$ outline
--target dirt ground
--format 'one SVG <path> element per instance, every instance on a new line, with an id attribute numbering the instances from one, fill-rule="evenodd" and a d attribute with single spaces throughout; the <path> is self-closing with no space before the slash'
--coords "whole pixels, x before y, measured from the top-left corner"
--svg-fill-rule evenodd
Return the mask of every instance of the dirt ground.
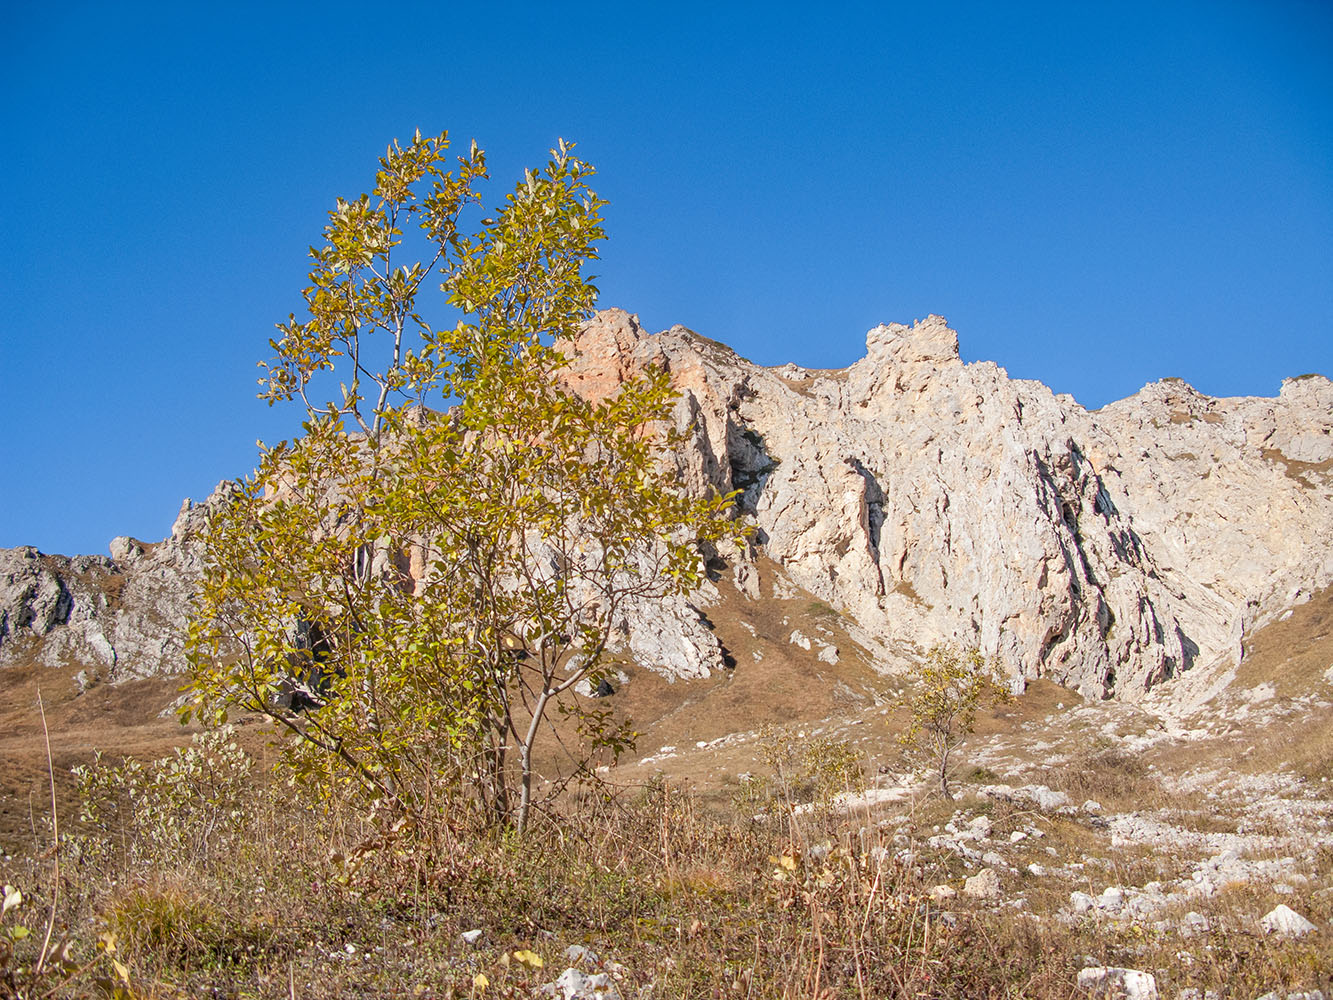
<path id="1" fill-rule="evenodd" d="M 39 699 L 44 710 L 50 738 L 51 762 L 62 819 L 72 814 L 73 766 L 90 761 L 98 748 L 113 756 L 160 757 L 190 739 L 190 733 L 174 717 L 161 719 L 160 714 L 176 698 L 181 681 L 177 678 L 159 678 L 96 686 L 80 694 L 74 679 L 77 669 L 23 666 L 0 670 L 0 853 L 8 854 L 49 840 L 51 783 Z"/>

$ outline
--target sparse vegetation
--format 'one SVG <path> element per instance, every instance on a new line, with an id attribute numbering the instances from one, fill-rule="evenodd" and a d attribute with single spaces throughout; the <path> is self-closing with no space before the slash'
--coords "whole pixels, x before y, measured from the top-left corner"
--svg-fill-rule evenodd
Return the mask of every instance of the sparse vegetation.
<path id="1" fill-rule="evenodd" d="M 70 855 L 61 910 L 66 980 L 47 979 L 35 991 L 21 973 L 6 980 L 0 996 L 124 996 L 229 995 L 474 997 L 525 997 L 560 974 L 567 944 L 585 945 L 614 964 L 621 996 L 740 996 L 1065 998 L 1086 961 L 1156 970 L 1159 988 L 1231 990 L 1325 985 L 1333 970 L 1324 939 L 1273 941 L 1244 928 L 1276 898 L 1255 888 L 1228 891 L 1198 904 L 1226 935 L 1191 940 L 1142 920 L 1049 919 L 1064 897 L 1026 889 L 1035 919 L 962 896 L 943 905 L 930 897 L 933 884 L 959 884 L 968 871 L 955 853 L 928 844 L 929 825 L 957 807 L 940 799 L 907 813 L 804 812 L 795 831 L 791 809 L 767 823 L 706 811 L 694 795 L 661 781 L 614 796 L 569 799 L 553 821 L 536 824 L 523 841 L 483 825 L 432 831 L 403 825 L 389 837 L 337 801 L 292 797 L 261 779 L 254 780 L 234 851 L 190 851 L 168 868 L 154 854 L 161 835 L 124 813 L 126 849 L 98 854 L 110 831 L 100 824 L 66 835 Z M 127 773 L 162 776 L 180 768 L 180 754 L 162 760 L 90 767 L 84 786 L 101 796 Z M 961 814 L 987 816 L 999 837 L 1032 824 L 1029 812 L 972 800 Z M 22 909 L 40 914 L 51 898 L 35 858 L 6 878 L 25 885 Z M 7 936 L 0 952 L 10 971 L 31 969 L 37 935 Z M 199 829 L 212 813 L 206 796 L 185 796 L 171 828 Z M 1043 824 L 1048 844 L 1097 835 L 1073 819 Z M 815 771 L 842 770 L 845 753 L 822 744 L 808 752 Z M 1325 923 L 1333 914 L 1333 900 L 1305 900 L 1309 916 Z M 791 741 L 780 752 L 784 760 L 803 756 Z M 482 930 L 476 945 L 462 942 L 460 933 Z"/>
<path id="2" fill-rule="evenodd" d="M 866 786 L 863 755 L 846 742 L 830 736 L 794 733 L 769 726 L 760 734 L 758 758 L 770 772 L 766 775 L 752 775 L 743 783 L 735 801 L 744 814 L 756 814 L 766 811 L 786 818 L 794 834 L 799 825 L 793 821 L 798 811 L 812 807 L 828 816 L 838 795 L 850 795 L 863 791 Z"/>
<path id="3" fill-rule="evenodd" d="M 938 778 L 941 794 L 951 799 L 950 778 L 956 765 L 955 753 L 972 732 L 977 710 L 984 705 L 991 705 L 1009 700 L 1009 695 L 992 666 L 977 648 L 965 651 L 944 647 L 935 647 L 929 653 L 920 671 L 920 686 L 911 701 L 911 722 L 899 742 L 909 763 L 928 766 Z"/>

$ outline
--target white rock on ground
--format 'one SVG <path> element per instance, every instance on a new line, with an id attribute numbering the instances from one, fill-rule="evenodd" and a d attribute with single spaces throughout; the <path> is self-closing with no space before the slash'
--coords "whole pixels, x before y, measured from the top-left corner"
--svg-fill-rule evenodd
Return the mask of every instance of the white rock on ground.
<path id="1" fill-rule="evenodd" d="M 1260 923 L 1265 932 L 1285 936 L 1301 936 L 1316 929 L 1316 925 L 1284 904 L 1280 904 L 1261 919 Z"/>
<path id="2" fill-rule="evenodd" d="M 986 868 L 965 880 L 963 891 L 966 895 L 981 899 L 994 899 L 1000 896 L 1000 886 L 998 874 L 992 868 Z"/>
<path id="3" fill-rule="evenodd" d="M 1066 793 L 1054 790 L 1043 784 L 1014 787 L 1004 784 L 982 786 L 977 790 L 980 795 L 994 800 L 1030 804 L 1044 811 L 1051 811 L 1070 805 L 1070 799 Z"/>
<path id="4" fill-rule="evenodd" d="M 587 974 L 571 967 L 562 972 L 555 982 L 542 987 L 541 992 L 549 996 L 557 996 L 564 1000 L 621 1000 L 621 995 L 607 973 Z"/>
<path id="5" fill-rule="evenodd" d="M 1182 937 L 1188 937 L 1200 934 L 1207 934 L 1211 929 L 1211 924 L 1207 917 L 1195 911 L 1188 911 L 1179 923 L 1179 931 Z"/>
<path id="6" fill-rule="evenodd" d="M 1090 894 L 1079 891 L 1074 891 L 1070 893 L 1070 900 L 1071 910 L 1076 914 L 1084 914 L 1090 912 L 1096 907 L 1096 903 L 1094 899 Z"/>
<path id="7" fill-rule="evenodd" d="M 977 816 L 968 823 L 967 827 L 971 834 L 978 839 L 985 839 L 989 837 L 993 830 L 993 825 L 990 819 L 984 816 Z"/>
<path id="8" fill-rule="evenodd" d="M 585 945 L 571 944 L 566 948 L 564 953 L 567 960 L 572 963 L 585 965 L 589 967 L 596 967 L 599 963 L 599 956 Z"/>
<path id="9" fill-rule="evenodd" d="M 1095 997 L 1111 1000 L 1158 1000 L 1159 996 L 1154 976 L 1141 971 L 1117 967 L 1093 967 L 1080 970 L 1077 980 L 1079 989 L 1089 992 Z"/>

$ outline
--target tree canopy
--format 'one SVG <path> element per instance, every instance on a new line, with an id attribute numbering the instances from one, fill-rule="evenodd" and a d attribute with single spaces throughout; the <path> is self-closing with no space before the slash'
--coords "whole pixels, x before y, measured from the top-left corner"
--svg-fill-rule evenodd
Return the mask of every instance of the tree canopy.
<path id="1" fill-rule="evenodd" d="M 524 828 L 535 802 L 533 750 L 555 704 L 568 701 L 576 683 L 601 672 L 626 603 L 690 591 L 701 579 L 703 550 L 742 538 L 728 496 L 687 496 L 661 462 L 674 397 L 666 372 L 650 371 L 594 404 L 561 384 L 571 341 L 592 311 L 597 292 L 586 271 L 604 237 L 600 200 L 588 185 L 594 171 L 562 140 L 540 170 L 529 170 L 491 215 L 481 209 L 486 155 L 475 145 L 447 166 L 448 137 L 418 135 L 382 157 L 372 193 L 336 203 L 313 259 L 304 317 L 280 324 L 259 384 L 270 404 L 298 400 L 307 414 L 300 438 L 262 450 L 255 474 L 235 483 L 210 522 L 207 563 L 189 638 L 193 685 L 183 716 L 219 720 L 236 709 L 265 715 L 287 734 L 284 761 L 298 778 L 324 793 L 344 789 L 386 814 L 415 816 L 468 805 L 492 820 Z M 623 747 L 629 735 L 603 712 L 576 707 L 589 746 Z M 431 310 L 424 291 L 434 281 L 443 294 Z"/>

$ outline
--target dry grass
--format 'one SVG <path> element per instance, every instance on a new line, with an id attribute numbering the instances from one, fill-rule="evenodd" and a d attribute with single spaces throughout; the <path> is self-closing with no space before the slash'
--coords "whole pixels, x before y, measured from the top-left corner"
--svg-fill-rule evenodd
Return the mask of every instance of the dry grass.
<path id="1" fill-rule="evenodd" d="M 1092 799 L 1107 809 L 1117 811 L 1159 807 L 1167 803 L 1169 798 L 1157 776 L 1153 774 L 1143 756 L 1126 752 L 1113 741 L 1102 737 L 1086 743 L 1064 764 L 1044 769 L 1041 775 L 1042 782 L 1067 794 L 1076 803 Z"/>
<path id="2" fill-rule="evenodd" d="M 932 851 L 924 841 L 962 805 L 927 796 L 900 815 L 793 813 L 777 802 L 768 823 L 721 817 L 680 788 L 659 781 L 609 799 L 589 796 L 521 841 L 494 830 L 418 830 L 385 837 L 335 808 L 307 806 L 259 786 L 235 852 L 195 852 L 196 861 L 167 865 L 148 848 L 138 853 L 84 837 L 67 841 L 61 918 L 70 927 L 73 954 L 93 963 L 53 993 L 57 996 L 95 995 L 107 978 L 96 960 L 98 935 L 114 933 L 136 996 L 481 997 L 477 976 L 486 977 L 486 997 L 525 997 L 560 974 L 566 944 L 584 944 L 622 966 L 622 996 L 689 997 L 980 997 L 1069 998 L 1079 968 L 1088 960 L 1152 970 L 1164 992 L 1192 986 L 1248 997 L 1276 985 L 1327 988 L 1333 969 L 1328 929 L 1302 941 L 1276 941 L 1255 934 L 1253 917 L 1279 900 L 1261 886 L 1234 886 L 1199 904 L 1226 933 L 1188 940 L 1144 922 L 1064 921 L 1052 916 L 1067 898 L 1067 886 L 1007 875 L 1008 894 L 1027 898 L 1026 911 L 959 896 L 943 907 L 930 901 L 929 889 L 939 881 L 959 887 L 971 870 L 955 855 Z M 970 801 L 967 814 L 987 814 L 999 835 L 1037 821 L 1063 854 L 1100 850 L 1096 831 L 1077 818 L 1037 815 L 1009 804 Z M 1162 873 L 1156 858 L 1121 851 L 1089 880 L 1133 884 Z M 23 910 L 41 914 L 46 902 L 47 860 L 31 857 L 4 874 L 30 893 Z M 485 932 L 477 947 L 461 943 L 459 933 L 475 927 Z M 1326 923 L 1333 900 L 1305 907 Z M 542 967 L 514 958 L 519 950 L 540 956 Z"/>
<path id="3" fill-rule="evenodd" d="M 1186 904 L 1212 921 L 1213 933 L 1189 938 L 1179 933 L 1183 902 L 1143 918 L 1069 915 L 1070 893 L 1185 879 L 1201 856 L 1178 845 L 1115 845 L 1103 819 L 1078 809 L 1065 814 L 975 797 L 977 784 L 1038 781 L 1111 812 L 1147 814 L 1188 834 L 1292 834 L 1245 805 L 1186 790 L 1171 775 L 1255 748 L 1234 769 L 1288 770 L 1321 787 L 1333 738 L 1318 712 L 1294 725 L 1135 754 L 1102 733 L 1104 718 L 1062 715 L 1071 693 L 1039 681 L 1016 703 L 982 716 L 965 754 L 959 801 L 928 795 L 843 816 L 826 807 L 795 814 L 791 806 L 835 789 L 819 773 L 850 782 L 841 766 L 853 758 L 873 774 L 906 716 L 841 635 L 842 662 L 816 665 L 787 639 L 796 623 L 836 621 L 804 596 L 745 605 L 724 590 L 724 601 L 709 612 L 738 667 L 710 680 L 672 685 L 640 671 L 617 697 L 618 708 L 644 721 L 640 755 L 678 744 L 671 781 L 650 778 L 656 765 L 623 765 L 618 793 L 573 795 L 522 842 L 493 830 L 438 827 L 386 835 L 333 802 L 306 803 L 263 781 L 248 787 L 233 830 L 213 829 L 187 801 L 154 820 L 186 831 L 172 837 L 153 827 L 99 832 L 70 822 L 80 802 L 73 781 L 59 784 L 63 828 L 78 831 L 63 844 L 57 934 L 66 927 L 73 966 L 36 987 L 9 973 L 32 964 L 35 941 L 18 942 L 8 974 L 0 961 L 0 997 L 127 995 L 110 959 L 123 962 L 136 997 L 528 997 L 563 971 L 565 946 L 579 943 L 622 965 L 621 996 L 666 998 L 1073 997 L 1078 970 L 1090 962 L 1152 971 L 1164 998 L 1190 987 L 1248 1000 L 1270 990 L 1333 989 L 1333 848 L 1325 844 L 1293 895 L 1260 881 L 1232 883 Z M 6 755 L 0 880 L 23 888 L 27 900 L 0 923 L 45 925 L 52 875 L 43 764 L 27 696 L 38 682 L 51 691 L 64 672 L 9 671 L 12 696 L 0 711 L 0 752 Z M 88 758 L 100 732 L 119 739 L 112 758 L 161 756 L 182 734 L 142 708 L 172 695 L 166 683 L 50 698 L 58 773 Z M 1278 700 L 1324 690 L 1333 595 L 1323 594 L 1254 638 L 1238 686 L 1274 683 Z M 981 863 L 928 843 L 933 835 L 984 813 L 995 829 L 982 849 L 1002 852 L 1002 901 L 972 900 L 960 890 Z M 768 783 L 765 803 L 736 774 L 763 770 L 764 724 L 777 721 L 784 737 L 830 747 L 817 761 L 783 759 L 789 780 Z M 1259 933 L 1257 918 L 1283 901 L 1321 926 L 1305 939 L 1278 940 Z M 749 739 L 692 752 L 694 743 L 752 728 Z M 929 890 L 943 882 L 961 894 L 932 903 Z M 114 957 L 97 946 L 103 933 L 115 934 Z M 991 741 L 1005 753 L 967 759 Z M 513 957 L 521 950 L 541 957 L 541 969 Z M 838 702 L 839 683 L 858 700 L 851 708 Z M 247 730 L 241 742 L 258 756 L 262 744 Z M 473 928 L 484 931 L 476 947 L 458 937 Z M 1041 832 L 1010 845 L 1012 832 Z"/>

